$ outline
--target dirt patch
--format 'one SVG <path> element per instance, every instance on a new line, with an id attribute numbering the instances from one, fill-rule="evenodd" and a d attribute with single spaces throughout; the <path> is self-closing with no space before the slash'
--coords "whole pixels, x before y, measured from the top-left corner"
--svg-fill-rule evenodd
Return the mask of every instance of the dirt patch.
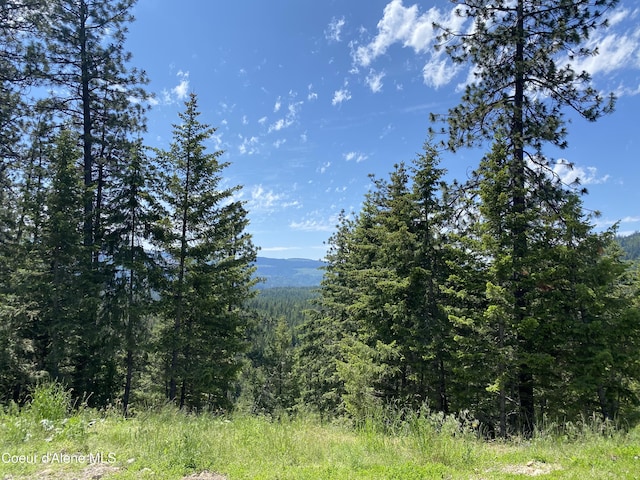
<path id="1" fill-rule="evenodd" d="M 5 476 L 2 480 L 16 480 L 20 479 L 27 480 L 100 480 L 119 471 L 119 468 L 113 466 L 98 464 L 93 464 L 78 472 L 74 472 L 46 469 L 26 477 L 19 477 Z M 203 471 L 203 472 L 192 474 L 183 478 L 182 480 L 229 480 L 226 476 L 220 474 Z"/>
<path id="2" fill-rule="evenodd" d="M 183 480 L 228 480 L 227 477 L 219 474 L 218 474 L 205 471 L 184 477 L 183 476 Z"/>
<path id="3" fill-rule="evenodd" d="M 537 476 L 549 474 L 553 471 L 562 469 L 560 465 L 548 464 L 543 462 L 531 461 L 524 465 L 510 465 L 501 469 L 504 473 L 517 474 L 529 476 Z"/>
<path id="4" fill-rule="evenodd" d="M 60 470 L 49 468 L 43 470 L 25 477 L 23 476 L 17 477 L 7 476 L 3 478 L 6 480 L 18 479 L 35 480 L 99 480 L 118 471 L 117 467 L 96 463 L 88 466 L 84 469 L 77 472 L 73 472 L 66 470 Z"/>

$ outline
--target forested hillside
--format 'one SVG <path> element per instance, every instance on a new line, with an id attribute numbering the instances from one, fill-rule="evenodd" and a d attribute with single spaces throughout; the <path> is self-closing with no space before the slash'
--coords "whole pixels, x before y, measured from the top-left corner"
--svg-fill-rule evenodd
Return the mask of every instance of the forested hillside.
<path id="1" fill-rule="evenodd" d="M 319 294 L 317 287 L 280 287 L 261 289 L 258 294 L 248 302 L 248 306 L 253 315 L 253 321 L 248 331 L 249 348 L 246 361 L 240 379 L 238 389 L 241 393 L 238 403 L 241 407 L 255 413 L 266 413 L 291 412 L 298 403 L 300 386 L 297 370 L 305 360 L 296 356 L 301 342 L 299 336 L 300 329 Z"/>
<path id="2" fill-rule="evenodd" d="M 235 408 L 272 415 L 313 411 L 325 418 L 343 415 L 362 426 L 370 414 L 390 408 L 464 414 L 481 422 L 486 435 L 531 437 L 542 421 L 554 423 L 595 417 L 628 425 L 640 419 L 640 302 L 638 272 L 617 248 L 614 229 L 596 233 L 578 187 L 563 184 L 545 150 L 566 149 L 570 114 L 592 122 L 613 111 L 615 99 L 592 87 L 589 75 L 560 60 L 565 57 L 590 58 L 598 49 L 587 42 L 615 0 L 554 2 L 468 0 L 455 14 L 475 23 L 466 34 L 436 24 L 442 55 L 474 69 L 457 106 L 430 117 L 430 132 L 422 152 L 413 159 L 389 158 L 389 177 L 372 177 L 359 211 L 341 212 L 321 271 L 313 260 L 259 260 L 247 220 L 250 203 L 229 177 L 223 150 L 211 150 L 217 130 L 203 120 L 196 93 L 190 93 L 173 125 L 168 148 L 159 148 L 146 137 L 145 112 L 151 107 L 144 70 L 131 65 L 124 43 L 135 1 L 61 0 L 0 2 L 0 350 L 0 400 L 27 403 L 34 385 L 46 378 L 63 384 L 91 407 L 119 405 L 127 416 L 131 406 L 171 404 L 188 411 L 229 411 Z M 455 155 L 465 147 L 478 154 L 478 163 L 463 180 L 448 180 L 440 155 Z M 638 235 L 617 240 L 635 257 Z M 312 219 L 302 227 L 328 228 Z M 263 288 L 277 286 L 313 285 L 314 288 Z"/>
<path id="3" fill-rule="evenodd" d="M 621 246 L 625 253 L 625 258 L 629 260 L 636 260 L 640 259 L 640 232 L 637 232 L 627 236 L 617 236 L 616 240 Z"/>

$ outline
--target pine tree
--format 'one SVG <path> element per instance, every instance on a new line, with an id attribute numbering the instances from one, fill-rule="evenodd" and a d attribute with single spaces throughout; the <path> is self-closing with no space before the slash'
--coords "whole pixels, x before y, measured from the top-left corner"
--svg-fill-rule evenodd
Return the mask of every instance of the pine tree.
<path id="1" fill-rule="evenodd" d="M 82 252 L 81 232 L 82 218 L 82 186 L 77 164 L 81 154 L 77 147 L 77 138 L 73 132 L 65 129 L 59 136 L 51 157 L 52 179 L 46 202 L 47 218 L 44 225 L 42 243 L 37 246 L 41 251 L 35 260 L 40 262 L 41 273 L 32 276 L 32 296 L 38 300 L 38 315 L 33 320 L 33 331 L 31 336 L 35 345 L 35 359 L 41 371 L 47 372 L 51 379 L 75 386 L 78 366 L 76 357 L 83 347 L 82 342 L 83 334 L 81 320 L 84 304 L 82 280 L 80 276 Z"/>
<path id="2" fill-rule="evenodd" d="M 348 307 L 353 299 L 353 284 L 350 273 L 353 266 L 351 255 L 353 247 L 353 231 L 356 220 L 341 211 L 336 227 L 337 231 L 328 240 L 329 249 L 325 258 L 327 263 L 320 289 L 320 297 L 312 302 L 312 306 L 306 313 L 306 319 L 300 328 L 300 344 L 296 352 L 295 374 L 300 384 L 300 399 L 303 404 L 316 410 L 322 414 L 335 415 L 342 412 L 342 398 L 345 393 L 344 384 L 338 373 L 337 364 L 343 359 L 341 346 L 346 339 L 352 338 L 357 329 L 348 312 Z"/>
<path id="3" fill-rule="evenodd" d="M 449 382 L 455 383 L 451 376 L 451 327 L 444 308 L 446 301 L 443 289 L 450 272 L 449 263 L 454 252 L 446 245 L 445 234 L 449 219 L 440 194 L 442 170 L 437 168 L 437 153 L 434 147 L 427 143 L 424 154 L 416 160 L 411 173 L 401 164 L 391 174 L 389 182 L 376 180 L 374 189 L 367 198 L 355 230 L 353 255 L 360 256 L 361 271 L 352 273 L 357 287 L 350 310 L 360 325 L 365 326 L 363 339 L 372 348 L 379 350 L 385 345 L 388 353 L 381 357 L 387 368 L 380 373 L 385 377 L 376 386 L 380 395 L 387 399 L 416 406 L 426 403 L 441 411 L 448 412 L 450 401 L 448 391 Z"/>
<path id="4" fill-rule="evenodd" d="M 196 95 L 191 93 L 184 112 L 179 114 L 182 123 L 174 125 L 174 138 L 169 151 L 157 150 L 157 160 L 163 171 L 159 197 L 167 210 L 163 221 L 165 228 L 159 246 L 168 257 L 168 284 L 163 296 L 163 313 L 168 323 L 164 332 L 163 348 L 166 354 L 167 396 L 170 401 L 177 401 L 180 406 L 200 407 L 205 404 L 215 407 L 227 407 L 227 391 L 239 368 L 238 355 L 244 348 L 243 338 L 246 321 L 243 304 L 251 295 L 253 263 L 256 253 L 249 234 L 244 231 L 248 223 L 243 205 L 232 197 L 241 187 L 221 188 L 221 172 L 228 164 L 218 162 L 222 152 L 206 153 L 205 142 L 216 130 L 200 122 Z"/>
<path id="5" fill-rule="evenodd" d="M 448 411 L 451 401 L 449 389 L 455 382 L 453 375 L 453 335 L 446 309 L 447 295 L 445 288 L 456 253 L 444 240 L 449 219 L 440 190 L 443 170 L 437 168 L 437 151 L 428 143 L 424 153 L 416 160 L 411 172 L 402 164 L 397 165 L 388 180 L 373 179 L 374 187 L 367 195 L 361 212 L 352 220 L 344 219 L 337 234 L 332 237 L 332 247 L 327 258 L 329 262 L 322 286 L 319 307 L 307 324 L 302 342 L 303 361 L 314 362 L 313 375 L 324 372 L 319 379 L 311 383 L 325 395 L 340 395 L 348 411 L 357 417 L 384 402 L 396 402 L 416 407 L 426 403 L 442 411 Z"/>
<path id="6" fill-rule="evenodd" d="M 598 53 L 581 45 L 594 29 L 606 23 L 603 16 L 607 9 L 616 4 L 616 0 L 591 1 L 583 0 L 573 2 L 534 0 L 500 1 L 487 4 L 479 0 L 460 3 L 456 13 L 474 20 L 473 30 L 466 34 L 446 30 L 441 38 L 451 59 L 460 63 L 470 61 L 474 67 L 474 79 L 466 88 L 461 104 L 450 110 L 447 118 L 448 147 L 454 151 L 464 145 L 478 145 L 501 134 L 505 140 L 509 181 L 508 211 L 502 212 L 511 219 L 504 233 L 510 237 L 509 295 L 512 300 L 511 310 L 516 328 L 527 323 L 531 310 L 529 282 L 526 276 L 526 259 L 530 257 L 528 235 L 532 218 L 527 199 L 529 188 L 540 188 L 532 181 L 536 178 L 527 162 L 544 164 L 545 160 L 540 151 L 546 142 L 564 149 L 567 132 L 562 110 L 570 109 L 591 121 L 613 109 L 613 96 L 607 102 L 590 84 L 590 76 L 585 72 L 575 73 L 570 64 L 560 65 L 560 55 L 583 56 Z M 533 367 L 526 356 L 521 356 L 517 376 L 520 422 L 525 433 L 531 433 L 534 424 L 535 410 Z M 534 344 L 527 339 L 520 339 L 520 349 L 533 353 Z"/>
<path id="7" fill-rule="evenodd" d="M 51 95 L 38 101 L 36 109 L 51 117 L 54 123 L 76 127 L 82 152 L 83 192 L 83 231 L 81 252 L 85 255 L 81 276 L 82 291 L 78 293 L 85 297 L 81 319 L 85 326 L 79 352 L 74 357 L 76 362 L 74 387 L 77 394 L 90 393 L 90 401 L 99 403 L 108 401 L 117 380 L 115 359 L 118 340 L 109 315 L 101 315 L 103 295 L 113 273 L 105 249 L 105 233 L 113 227 L 104 225 L 113 181 L 127 159 L 130 137 L 144 129 L 143 105 L 147 95 L 142 88 L 146 80 L 145 74 L 129 66 L 131 56 L 125 49 L 125 37 L 134 1 L 56 0 L 42 3 L 29 17 L 37 28 L 36 34 L 29 37 L 33 61 L 33 73 L 41 86 L 50 88 Z"/>
<path id="8" fill-rule="evenodd" d="M 0 342 L 0 368 L 3 372 L 0 376 L 0 381 L 4 391 L 18 400 L 22 386 L 28 377 L 24 350 L 26 346 L 18 334 L 21 330 L 19 326 L 24 316 L 33 315 L 33 303 L 23 303 L 17 287 L 21 261 L 25 258 L 20 250 L 19 225 L 20 197 L 16 194 L 19 189 L 16 181 L 22 176 L 19 167 L 22 153 L 21 139 L 25 132 L 24 124 L 30 112 L 24 99 L 26 89 L 33 84 L 34 79 L 29 70 L 28 54 L 25 39 L 33 30 L 34 26 L 30 19 L 30 13 L 40 5 L 40 0 L 29 1 L 3 0 L 0 4 L 0 105 Z"/>
<path id="9" fill-rule="evenodd" d="M 127 412 L 134 388 L 135 378 L 142 369 L 143 357 L 151 351 L 151 319 L 154 309 L 154 294 L 160 290 L 163 259 L 151 249 L 155 231 L 158 227 L 160 209 L 153 194 L 152 180 L 156 175 L 143 149 L 140 140 L 131 145 L 129 158 L 123 170 L 114 175 L 113 196 L 110 200 L 106 224 L 109 228 L 105 235 L 106 245 L 105 252 L 110 259 L 111 279 L 107 286 L 102 315 L 110 318 L 108 323 L 115 326 L 119 342 L 124 353 L 124 391 L 122 395 L 123 411 Z"/>
<path id="10" fill-rule="evenodd" d="M 472 221 L 463 232 L 466 246 L 478 259 L 475 265 L 460 272 L 457 291 L 465 294 L 470 301 L 450 309 L 450 317 L 456 326 L 462 371 L 475 371 L 467 394 L 472 412 L 490 428 L 495 428 L 502 437 L 513 431 L 526 431 L 527 426 L 520 414 L 521 376 L 517 366 L 526 363 L 535 387 L 535 415 L 559 421 L 599 413 L 605 418 L 613 418 L 620 410 L 620 405 L 632 406 L 636 400 L 632 385 L 637 366 L 630 353 L 636 348 L 638 333 L 630 308 L 634 294 L 626 279 L 626 267 L 617 254 L 607 252 L 612 244 L 613 232 L 595 233 L 577 193 L 566 188 L 542 168 L 530 174 L 537 175 L 527 193 L 527 255 L 521 258 L 522 276 L 528 308 L 524 319 L 515 312 L 510 235 L 514 215 L 509 207 L 511 182 L 507 151 L 504 145 L 498 141 L 475 174 L 475 187 L 467 192 L 478 197 L 469 210 Z M 613 336 L 617 338 L 620 356 L 610 353 L 615 350 Z M 625 340 L 620 340 L 622 331 L 626 331 Z"/>

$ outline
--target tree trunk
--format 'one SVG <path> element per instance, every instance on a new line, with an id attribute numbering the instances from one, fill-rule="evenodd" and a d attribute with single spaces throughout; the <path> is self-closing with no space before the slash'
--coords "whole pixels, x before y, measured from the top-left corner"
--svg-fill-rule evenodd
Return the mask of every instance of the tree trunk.
<path id="1" fill-rule="evenodd" d="M 81 0 L 80 5 L 80 29 L 79 33 L 80 49 L 81 71 L 82 116 L 83 126 L 83 176 L 85 192 L 84 203 L 83 243 L 89 250 L 89 254 L 92 258 L 93 234 L 93 196 L 92 189 L 93 185 L 92 170 L 93 166 L 92 147 L 92 124 L 91 107 L 89 55 L 87 49 L 87 27 L 86 23 L 88 15 L 88 8 L 85 0 Z"/>
<path id="2" fill-rule="evenodd" d="M 525 84 L 524 61 L 525 34 L 524 23 L 524 0 L 518 0 L 517 12 L 515 65 L 515 87 L 513 121 L 511 135 L 514 153 L 511 165 L 511 173 L 513 185 L 512 207 L 513 223 L 512 228 L 513 270 L 514 324 L 518 327 L 525 321 L 527 314 L 526 288 L 523 283 L 527 274 L 525 266 L 525 261 L 528 249 L 526 211 L 526 166 L 524 154 L 524 88 Z M 520 406 L 519 410 L 520 422 L 523 434 L 527 436 L 531 434 L 533 430 L 535 412 L 534 402 L 533 376 L 526 359 L 519 364 L 518 389 Z M 530 341 L 526 339 L 519 339 L 518 346 L 521 358 L 530 353 Z"/>

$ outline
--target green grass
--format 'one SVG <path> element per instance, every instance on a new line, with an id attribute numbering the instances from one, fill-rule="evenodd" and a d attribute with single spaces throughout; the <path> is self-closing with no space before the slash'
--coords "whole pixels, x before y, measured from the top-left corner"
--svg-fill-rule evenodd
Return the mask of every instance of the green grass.
<path id="1" fill-rule="evenodd" d="M 402 419 L 368 419 L 356 429 L 348 422 L 322 423 L 313 416 L 277 420 L 247 415 L 224 417 L 208 415 L 190 415 L 168 408 L 145 412 L 127 420 L 114 412 L 101 412 L 80 408 L 71 413 L 63 390 L 51 390 L 22 410 L 13 407 L 0 414 L 0 478 L 91 478 L 101 453 L 105 479 L 179 479 L 198 472 L 216 472 L 229 479 L 428 479 L 434 478 L 487 479 L 527 478 L 535 474 L 543 478 L 591 479 L 636 478 L 640 475 L 640 429 L 624 433 L 593 422 L 549 428 L 531 440 L 487 441 L 476 437 L 473 423 L 435 414 L 406 416 Z M 42 457 L 47 455 L 58 462 L 42 463 Z M 22 462 L 14 456 L 25 455 Z"/>

